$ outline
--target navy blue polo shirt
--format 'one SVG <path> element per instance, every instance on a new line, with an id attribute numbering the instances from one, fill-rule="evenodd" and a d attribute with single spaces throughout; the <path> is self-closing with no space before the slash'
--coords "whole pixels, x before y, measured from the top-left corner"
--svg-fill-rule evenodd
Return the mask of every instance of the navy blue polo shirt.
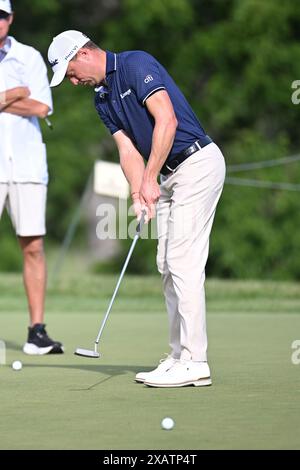
<path id="1" fill-rule="evenodd" d="M 116 54 L 106 51 L 107 56 L 106 71 L 106 86 L 102 86 L 96 89 L 95 104 L 98 113 L 101 119 L 113 135 L 119 130 L 124 130 L 131 139 L 146 161 L 150 156 L 154 123 L 154 119 L 146 107 L 146 99 L 159 90 L 166 90 L 172 102 L 178 123 L 174 142 L 167 161 L 172 161 L 175 156 L 205 134 L 204 130 L 184 96 L 163 66 L 151 55 L 142 51 L 128 51 Z"/>

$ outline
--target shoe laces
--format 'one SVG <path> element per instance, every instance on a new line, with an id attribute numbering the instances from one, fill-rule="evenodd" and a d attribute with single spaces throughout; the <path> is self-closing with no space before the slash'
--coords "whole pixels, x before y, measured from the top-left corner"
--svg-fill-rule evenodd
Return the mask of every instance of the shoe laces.
<path id="1" fill-rule="evenodd" d="M 36 335 L 40 338 L 45 337 L 51 340 L 48 335 L 45 328 L 46 326 L 46 324 L 38 324 L 37 326 L 33 327 L 33 330 Z"/>
<path id="2" fill-rule="evenodd" d="M 159 362 L 160 364 L 164 362 L 169 359 L 173 359 L 171 355 L 167 353 L 164 353 L 164 354 L 166 357 L 161 358 Z M 174 360 L 175 362 L 175 359 Z"/>

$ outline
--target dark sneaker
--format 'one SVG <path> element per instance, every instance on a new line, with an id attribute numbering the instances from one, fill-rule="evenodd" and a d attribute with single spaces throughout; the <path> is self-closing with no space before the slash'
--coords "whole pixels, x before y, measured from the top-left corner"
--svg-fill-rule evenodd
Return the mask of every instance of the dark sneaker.
<path id="1" fill-rule="evenodd" d="M 63 354 L 64 350 L 63 346 L 60 342 L 54 341 L 47 335 L 45 328 L 46 324 L 36 324 L 32 327 L 28 327 L 28 339 L 23 348 L 23 352 L 29 355 L 59 354 Z"/>

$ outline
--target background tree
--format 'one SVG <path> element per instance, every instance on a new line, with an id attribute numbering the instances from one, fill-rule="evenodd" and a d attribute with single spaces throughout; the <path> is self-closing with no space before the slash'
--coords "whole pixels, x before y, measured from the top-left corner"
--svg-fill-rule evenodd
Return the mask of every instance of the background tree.
<path id="1" fill-rule="evenodd" d="M 115 51 L 130 49 L 143 49 L 154 55 L 170 72 L 188 98 L 208 133 L 223 149 L 228 167 L 228 176 L 251 179 L 299 184 L 300 176 L 299 162 L 230 175 L 230 165 L 276 159 L 299 152 L 300 136 L 298 131 L 299 107 L 291 102 L 292 82 L 300 78 L 300 3 L 296 0 L 265 0 L 153 0 L 146 4 L 141 0 L 91 0 L 87 3 L 82 0 L 14 0 L 16 16 L 12 32 L 20 41 L 31 44 L 40 50 L 44 56 L 53 36 L 65 29 L 81 29 L 103 48 Z M 300 262 L 297 256 L 300 248 L 298 229 L 300 222 L 299 199 L 297 191 L 238 186 L 226 184 L 217 215 L 211 241 L 211 253 L 207 271 L 212 275 L 226 277 L 247 277 L 300 278 Z M 50 239 L 57 242 L 62 239 L 73 211 L 77 204 L 95 159 L 100 156 L 117 161 L 117 157 L 112 140 L 93 109 L 93 92 L 84 88 L 74 90 L 70 84 L 66 83 L 54 90 L 55 112 L 52 119 L 55 130 L 51 134 L 44 125 L 44 138 L 47 143 L 50 174 L 48 209 L 48 231 Z M 139 255 L 130 266 L 137 271 L 155 271 L 154 243 L 143 241 L 142 253 L 144 262 L 138 265 Z M 0 268 L 14 267 L 9 229 L 1 222 L 2 241 L 5 245 L 6 260 L 1 254 Z"/>

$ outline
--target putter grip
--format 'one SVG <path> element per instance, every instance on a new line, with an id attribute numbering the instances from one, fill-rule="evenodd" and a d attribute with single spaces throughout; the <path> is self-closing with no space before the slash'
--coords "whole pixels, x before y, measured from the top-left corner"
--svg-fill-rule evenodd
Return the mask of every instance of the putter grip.
<path id="1" fill-rule="evenodd" d="M 142 215 L 140 220 L 137 226 L 136 231 L 137 234 L 140 234 L 141 231 L 145 221 L 145 217 L 146 213 L 145 211 L 142 211 Z"/>

